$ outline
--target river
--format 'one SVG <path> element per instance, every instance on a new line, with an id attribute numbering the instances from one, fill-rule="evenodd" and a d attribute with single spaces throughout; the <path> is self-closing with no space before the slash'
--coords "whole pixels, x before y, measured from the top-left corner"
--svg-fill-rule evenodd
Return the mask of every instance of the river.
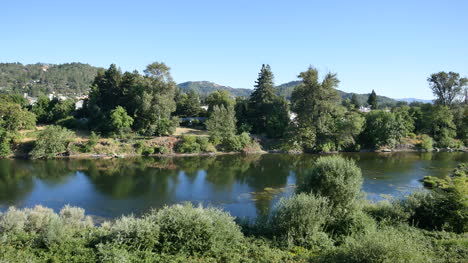
<path id="1" fill-rule="evenodd" d="M 318 155 L 308 154 L 293 155 L 283 154 L 243 155 L 231 155 L 184 157 L 152 157 L 103 160 L 99 159 L 21 160 L 0 159 L 0 211 L 5 211 L 9 206 L 24 207 L 32 207 L 38 204 L 52 208 L 57 211 L 66 204 L 84 208 L 88 214 L 101 218 L 114 218 L 126 214 L 141 214 L 151 209 L 188 201 L 197 204 L 219 207 L 238 217 L 254 217 L 260 214 L 266 214 L 282 196 L 291 195 L 295 189 L 295 183 L 310 169 Z M 420 179 L 427 175 L 442 177 L 449 174 L 459 162 L 468 162 L 468 153 L 346 153 L 341 155 L 355 160 L 362 170 L 364 178 L 363 190 L 366 194 L 366 198 L 373 201 L 403 197 L 412 191 L 421 188 Z"/>

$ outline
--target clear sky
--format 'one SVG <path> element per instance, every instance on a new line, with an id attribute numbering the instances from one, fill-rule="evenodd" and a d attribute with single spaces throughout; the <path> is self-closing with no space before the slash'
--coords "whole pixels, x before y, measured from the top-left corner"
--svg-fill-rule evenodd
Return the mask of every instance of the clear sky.
<path id="1" fill-rule="evenodd" d="M 468 76 L 468 0 L 345 1 L 294 1 L 256 0 L 207 1 L 201 0 L 133 1 L 65 0 L 58 1 L 38 0 L 1 0 L 0 5 L 0 62 L 20 62 L 26 64 L 40 62 L 52 63 L 81 62 L 104 67 L 114 62 L 124 70 L 143 70 L 146 65 L 155 61 L 163 61 L 172 68 L 172 75 L 177 82 L 207 80 L 238 88 L 252 88 L 262 63 L 270 64 L 275 75 L 276 85 L 296 79 L 299 72 L 306 70 L 309 65 L 315 66 L 323 73 L 330 71 L 337 72 L 341 81 L 340 89 L 348 92 L 369 93 L 373 88 L 378 94 L 398 98 L 413 97 L 427 99 L 433 98 L 426 80 L 431 73 L 442 71 L 454 71 Z"/>

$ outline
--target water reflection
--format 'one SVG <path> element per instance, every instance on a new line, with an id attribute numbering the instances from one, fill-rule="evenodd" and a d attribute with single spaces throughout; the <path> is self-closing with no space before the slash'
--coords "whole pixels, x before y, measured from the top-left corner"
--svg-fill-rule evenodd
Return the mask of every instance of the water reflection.
<path id="1" fill-rule="evenodd" d="M 77 205 L 86 209 L 88 213 L 106 217 L 114 217 L 129 213 L 139 214 L 151 209 L 185 201 L 221 207 L 235 215 L 253 217 L 260 214 L 267 214 L 276 201 L 282 196 L 289 195 L 294 191 L 294 184 L 302 178 L 310 170 L 316 155 L 298 155 L 269 154 L 265 155 L 240 155 L 206 156 L 175 158 L 144 158 L 101 160 L 59 160 L 39 161 L 17 160 L 0 160 L 0 210 L 4 210 L 11 205 L 23 207 L 41 204 L 58 210 L 65 204 Z M 355 160 L 363 170 L 364 182 L 363 189 L 371 200 L 403 196 L 421 185 L 418 180 L 426 175 L 443 176 L 449 173 L 457 163 L 468 161 L 468 153 L 395 153 L 387 154 L 365 153 L 341 154 Z"/>

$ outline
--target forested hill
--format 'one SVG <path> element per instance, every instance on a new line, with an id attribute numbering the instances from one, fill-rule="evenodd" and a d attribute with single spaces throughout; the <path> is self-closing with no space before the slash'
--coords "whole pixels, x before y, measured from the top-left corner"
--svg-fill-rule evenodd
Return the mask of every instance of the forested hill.
<path id="1" fill-rule="evenodd" d="M 202 97 L 206 97 L 207 96 L 211 93 L 218 90 L 225 90 L 229 91 L 232 95 L 236 97 L 241 96 L 248 97 L 252 91 L 251 89 L 246 89 L 234 88 L 227 86 L 220 85 L 212 82 L 206 81 L 188 81 L 190 82 L 185 82 L 178 84 L 178 87 L 184 92 L 188 92 L 189 90 L 193 90 L 197 93 Z"/>
<path id="2" fill-rule="evenodd" d="M 215 91 L 220 90 L 227 90 L 234 96 L 241 96 L 248 97 L 252 91 L 252 89 L 238 89 L 230 87 L 217 84 L 212 82 L 206 81 L 191 81 L 178 84 L 179 88 L 184 92 L 188 92 L 191 88 L 192 89 L 201 96 L 204 97 Z M 289 100 L 293 91 L 295 87 L 301 83 L 301 81 L 292 81 L 287 83 L 277 86 L 277 94 L 285 97 Z M 397 100 L 383 96 L 378 96 L 378 101 L 380 105 L 385 106 L 391 106 L 396 104 Z M 369 94 L 356 94 L 360 104 L 366 104 Z M 338 90 L 339 94 L 343 99 L 350 98 L 353 93 L 349 93 Z"/>
<path id="3" fill-rule="evenodd" d="M 41 63 L 25 65 L 18 63 L 0 63 L 0 91 L 5 92 L 12 92 L 27 93 L 31 96 L 37 96 L 41 94 L 48 94 L 53 92 L 66 95 L 80 95 L 87 94 L 91 84 L 95 77 L 99 68 L 87 64 L 77 63 L 55 64 L 47 64 Z"/>
<path id="4" fill-rule="evenodd" d="M 41 94 L 56 93 L 66 95 L 82 95 L 87 94 L 99 68 L 87 64 L 77 63 L 55 64 L 47 64 L 41 63 L 25 65 L 18 63 L 0 63 L 0 92 L 8 92 L 27 93 L 31 96 L 36 97 Z M 241 96 L 248 97 L 251 93 L 253 89 L 243 89 L 220 85 L 209 81 L 189 81 L 178 84 L 182 92 L 187 92 L 192 89 L 202 97 L 206 97 L 211 93 L 218 90 L 226 90 L 236 97 Z M 278 94 L 290 99 L 292 92 L 296 86 L 300 84 L 300 81 L 293 81 L 277 86 Z M 397 100 L 382 96 L 378 96 L 379 105 L 388 106 L 396 104 Z M 369 94 L 356 94 L 360 103 L 363 104 L 367 101 Z M 353 93 L 348 93 L 338 90 L 343 99 L 350 98 Z"/>

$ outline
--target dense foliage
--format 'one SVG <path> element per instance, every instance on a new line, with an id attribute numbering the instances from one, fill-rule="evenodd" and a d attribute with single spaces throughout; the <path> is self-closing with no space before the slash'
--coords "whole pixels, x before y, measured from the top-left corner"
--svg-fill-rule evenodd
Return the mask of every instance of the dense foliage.
<path id="1" fill-rule="evenodd" d="M 77 63 L 57 64 L 36 64 L 24 65 L 20 63 L 0 63 L 0 86 L 2 91 L 23 93 L 27 93 L 32 96 L 45 95 L 51 93 L 70 95 L 84 95 L 88 93 L 91 84 L 99 68 L 91 66 L 87 64 Z"/>
<path id="2" fill-rule="evenodd" d="M 58 126 L 51 125 L 53 126 L 49 126 L 40 132 L 36 141 L 35 142 L 34 147 L 30 154 L 32 158 L 36 159 L 41 158 L 53 158 L 59 155 L 64 155 L 66 152 L 69 144 L 75 136 L 73 132 L 65 128 Z"/>

